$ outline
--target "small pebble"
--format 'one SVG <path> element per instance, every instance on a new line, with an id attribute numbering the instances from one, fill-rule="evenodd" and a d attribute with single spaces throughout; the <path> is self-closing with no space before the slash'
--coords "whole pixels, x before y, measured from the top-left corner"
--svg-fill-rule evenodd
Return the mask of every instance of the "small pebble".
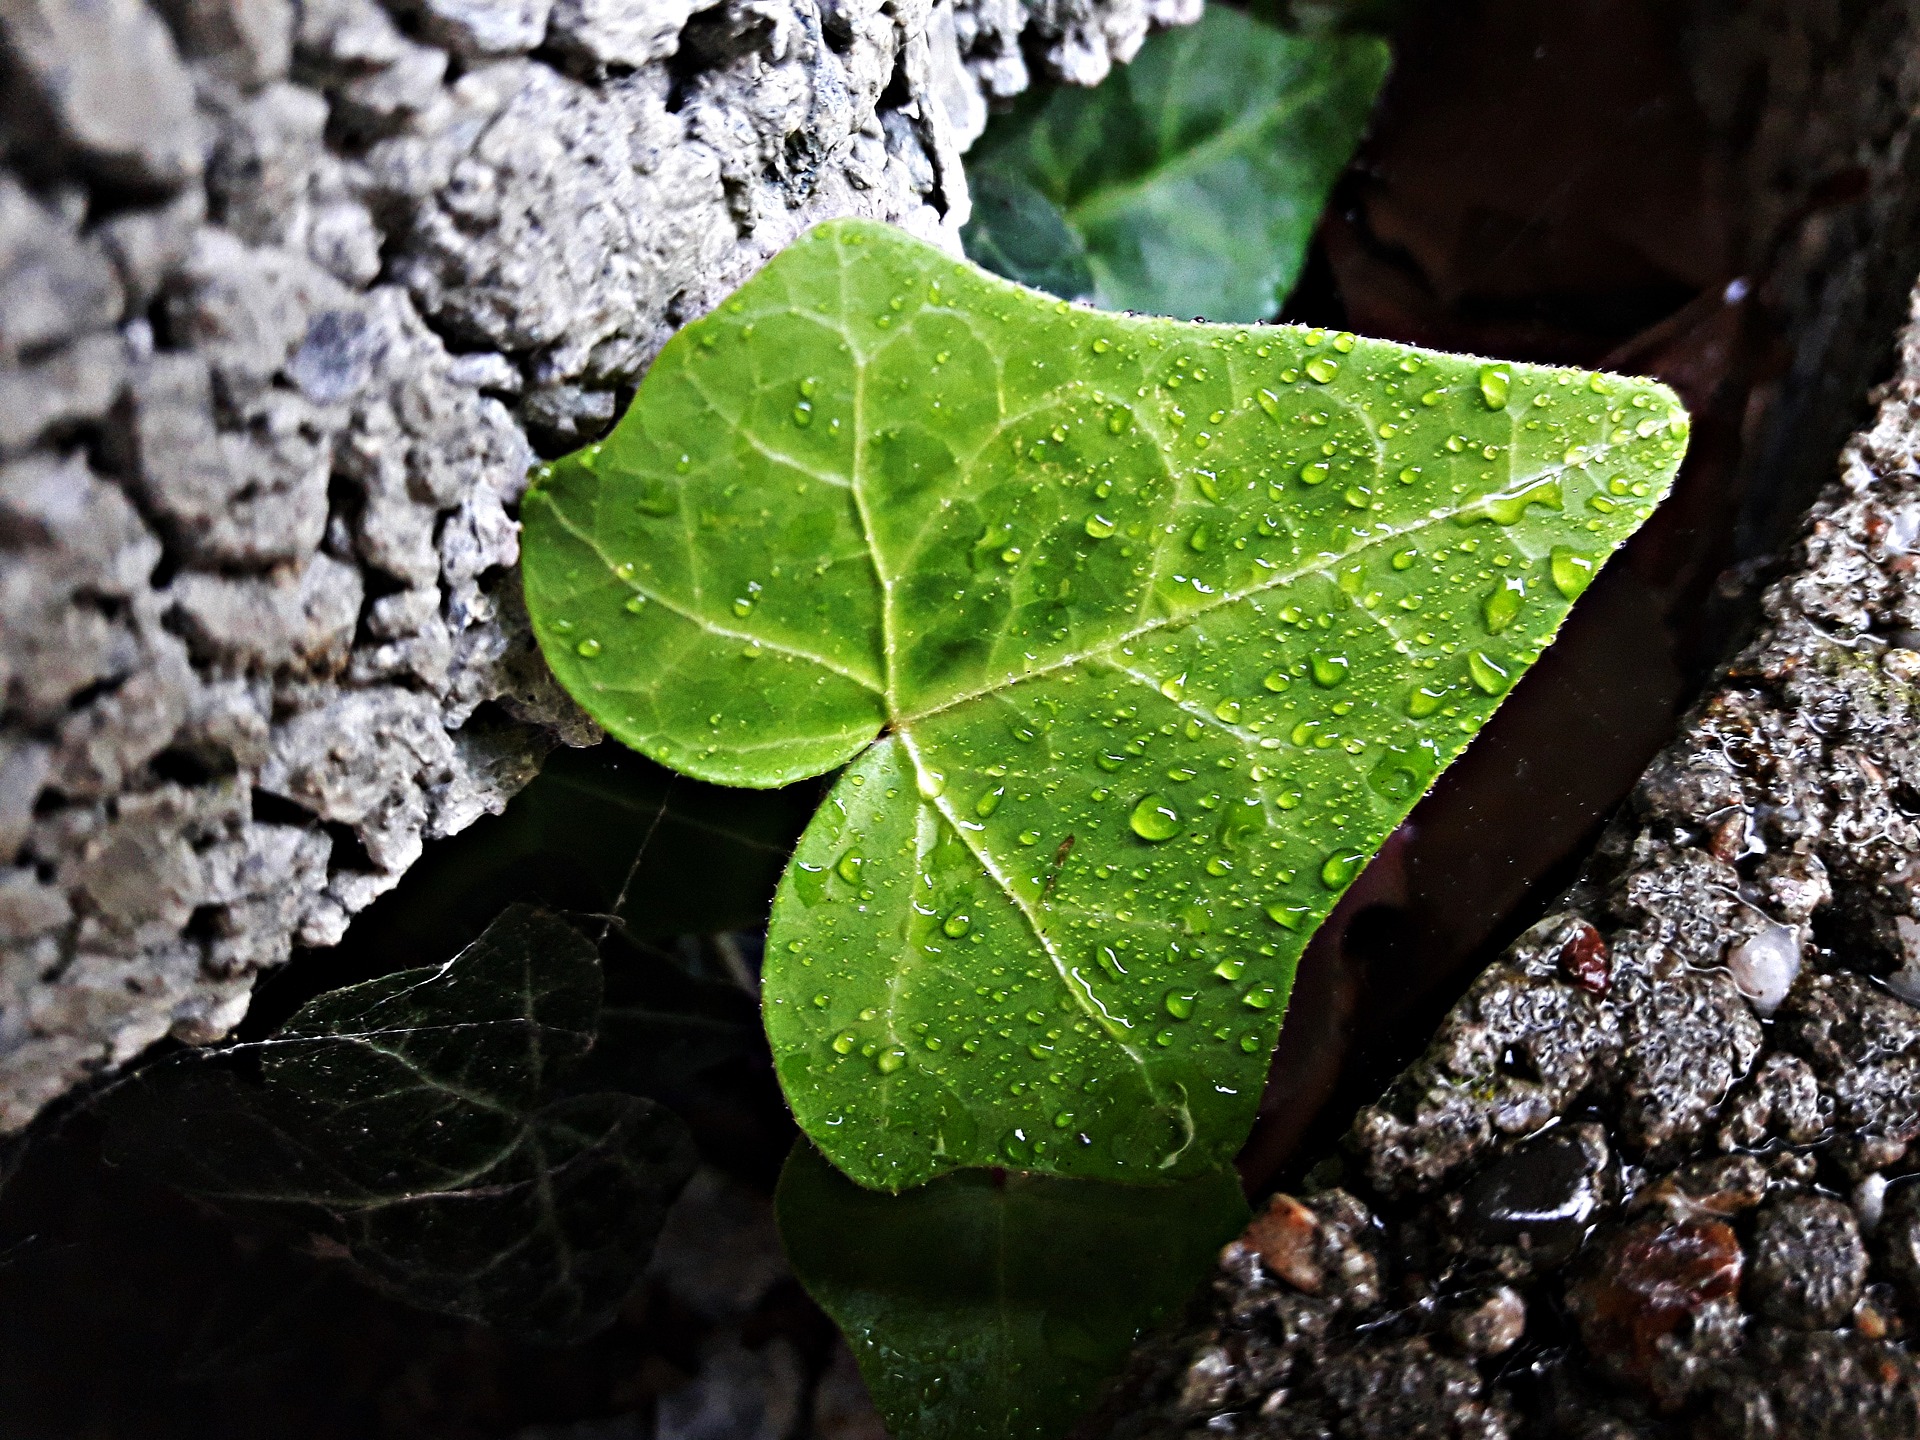
<path id="1" fill-rule="evenodd" d="M 1727 954 L 1727 964 L 1735 986 L 1762 1016 L 1772 1016 L 1785 999 L 1801 968 L 1801 948 L 1798 933 L 1792 928 L 1769 922 L 1762 929 L 1730 948 Z"/>
<path id="2" fill-rule="evenodd" d="M 1289 1195 L 1275 1194 L 1267 1208 L 1251 1222 L 1238 1243 L 1251 1247 L 1271 1273 L 1306 1294 L 1317 1295 L 1324 1290 L 1327 1277 L 1318 1255 L 1319 1221 L 1313 1212 Z"/>
<path id="3" fill-rule="evenodd" d="M 1852 1202 L 1862 1230 L 1870 1232 L 1878 1225 L 1884 1213 L 1887 1182 L 1882 1174 L 1874 1172 L 1862 1178 L 1855 1186 L 1852 1197 Z"/>
<path id="4" fill-rule="evenodd" d="M 1608 993 L 1611 985 L 1611 958 L 1607 944 L 1596 928 L 1585 921 L 1576 921 L 1571 925 L 1557 957 L 1561 969 L 1573 982 L 1590 993 L 1602 996 Z"/>
<path id="5" fill-rule="evenodd" d="M 1450 1311 L 1447 1321 L 1449 1334 L 1462 1351 L 1472 1356 L 1492 1356 L 1504 1353 L 1515 1345 L 1524 1333 L 1527 1317 L 1525 1301 L 1509 1286 L 1501 1286 L 1467 1299 L 1470 1301 Z"/>

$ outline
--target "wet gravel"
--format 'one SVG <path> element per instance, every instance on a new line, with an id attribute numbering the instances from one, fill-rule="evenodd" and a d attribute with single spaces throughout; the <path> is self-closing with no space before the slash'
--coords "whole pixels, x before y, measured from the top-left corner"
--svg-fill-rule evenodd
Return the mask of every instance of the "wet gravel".
<path id="1" fill-rule="evenodd" d="M 1813 510 L 1791 562 L 1765 595 L 1763 624 L 1652 767 L 1557 911 L 1525 933 L 1450 1012 L 1426 1053 L 1355 1119 L 1341 1153 L 1317 1166 L 1299 1195 L 1277 1196 L 1223 1256 L 1211 1289 L 1183 1329 L 1146 1345 L 1098 1430 L 1120 1437 L 1243 1436 L 1271 1440 L 1496 1440 L 1538 1435 L 1577 1440 L 1908 1440 L 1920 1434 L 1920 1372 L 1907 1343 L 1920 1327 L 1920 589 L 1920 327 L 1914 328 L 1872 426 L 1849 443 L 1837 482 Z"/>

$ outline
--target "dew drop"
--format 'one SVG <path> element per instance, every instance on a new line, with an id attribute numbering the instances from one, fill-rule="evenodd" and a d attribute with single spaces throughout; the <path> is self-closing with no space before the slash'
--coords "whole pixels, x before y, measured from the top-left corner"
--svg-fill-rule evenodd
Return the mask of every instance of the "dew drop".
<path id="1" fill-rule="evenodd" d="M 598 657 L 602 652 L 602 645 L 599 640 L 592 638 L 586 638 L 579 641 L 575 647 L 576 653 L 583 658 L 590 659 Z"/>
<path id="2" fill-rule="evenodd" d="M 623 607 L 627 613 L 637 615 L 645 609 L 647 602 L 646 597 L 637 594 L 628 598 Z"/>
<path id="3" fill-rule="evenodd" d="M 1264 1047 L 1259 1036 L 1255 1034 L 1247 1034 L 1242 1036 L 1239 1042 L 1239 1047 L 1245 1054 L 1256 1054 Z"/>
<path id="4" fill-rule="evenodd" d="M 1099 337 L 1092 340 L 1090 348 L 1094 354 L 1104 354 L 1111 350 L 1112 346 L 1110 341 L 1103 337 Z"/>
<path id="5" fill-rule="evenodd" d="M 1391 558 L 1390 564 L 1395 571 L 1404 571 L 1410 568 L 1418 558 L 1418 553 L 1416 549 L 1409 548 L 1395 553 Z"/>
<path id="6" fill-rule="evenodd" d="M 1269 389 L 1263 388 L 1257 390 L 1255 398 L 1259 406 L 1270 418 L 1278 418 L 1281 408 L 1279 397 Z"/>
<path id="7" fill-rule="evenodd" d="M 1485 367 L 1479 373 L 1479 389 L 1488 408 L 1495 411 L 1504 410 L 1508 403 L 1510 387 L 1510 372 L 1503 368 L 1495 367 Z"/>
<path id="8" fill-rule="evenodd" d="M 1115 533 L 1116 526 L 1114 521 L 1097 513 L 1088 516 L 1084 525 L 1085 533 L 1090 537 L 1096 539 L 1108 538 Z"/>
<path id="9" fill-rule="evenodd" d="M 1358 871 L 1363 857 L 1349 852 L 1336 852 L 1326 858 L 1321 867 L 1320 876 L 1323 884 L 1330 889 L 1340 889 L 1350 882 Z"/>
<path id="10" fill-rule="evenodd" d="M 1314 654 L 1311 663 L 1312 677 L 1316 684 L 1324 688 L 1332 688 L 1342 683 L 1348 677 L 1349 665 L 1345 656 Z"/>
<path id="11" fill-rule="evenodd" d="M 1550 572 L 1556 588 L 1569 600 L 1578 598 L 1590 583 L 1595 573 L 1595 564 L 1591 558 L 1580 554 L 1565 546 L 1555 546 L 1551 553 Z"/>
<path id="12" fill-rule="evenodd" d="M 1326 463 L 1315 462 L 1303 466 L 1298 474 L 1300 479 L 1305 485 L 1316 486 L 1326 481 L 1331 471 Z"/>
<path id="13" fill-rule="evenodd" d="M 1429 717 L 1441 708 L 1447 687 L 1438 687 L 1424 686 L 1415 689 L 1409 696 L 1406 707 L 1409 716 L 1416 719 Z"/>
<path id="14" fill-rule="evenodd" d="M 1286 929 L 1298 931 L 1308 913 L 1308 907 L 1288 904 L 1283 901 L 1274 901 L 1263 907 L 1270 920 Z"/>
<path id="15" fill-rule="evenodd" d="M 1469 656 L 1468 665 L 1469 673 L 1476 686 L 1489 696 L 1496 696 L 1504 692 L 1511 683 L 1510 670 L 1495 661 L 1483 651 L 1475 651 Z"/>
<path id="16" fill-rule="evenodd" d="M 1484 600 L 1482 608 L 1483 621 L 1489 633 L 1498 634 L 1506 630 L 1520 614 L 1525 604 L 1524 582 L 1517 576 L 1510 576 Z"/>
<path id="17" fill-rule="evenodd" d="M 977 799 L 973 808 L 976 815 L 983 819 L 992 815 L 998 807 L 1004 797 L 1005 787 L 999 786 L 988 791 Z"/>
<path id="18" fill-rule="evenodd" d="M 1169 1015 L 1178 1020 L 1187 1020 L 1194 1014 L 1198 997 L 1194 992 L 1183 990 L 1169 990 L 1164 997 L 1164 1007 Z"/>
<path id="19" fill-rule="evenodd" d="M 848 850 L 840 856 L 835 866 L 836 873 L 846 882 L 853 883 L 858 881 L 865 858 L 853 850 Z"/>
<path id="20" fill-rule="evenodd" d="M 1262 1011 L 1269 1009 L 1276 1003 L 1277 997 L 1275 989 L 1270 986 L 1255 986 L 1242 995 L 1241 1002 L 1246 1008 Z"/>
<path id="21" fill-rule="evenodd" d="M 835 1036 L 831 1043 L 832 1050 L 839 1055 L 848 1055 L 853 1051 L 857 1044 L 858 1037 L 853 1030 L 844 1030 Z"/>
<path id="22" fill-rule="evenodd" d="M 1210 545 L 1210 534 L 1209 527 L 1203 524 L 1196 526 L 1189 536 L 1188 541 L 1189 548 L 1196 552 L 1204 552 Z"/>
<path id="23" fill-rule="evenodd" d="M 1231 724 L 1239 719 L 1241 712 L 1241 706 L 1239 702 L 1228 698 L 1216 705 L 1213 712 L 1216 718 L 1225 723 Z"/>
<path id="24" fill-rule="evenodd" d="M 970 916 L 959 910 L 955 910 L 946 917 L 941 926 L 943 933 L 950 938 L 960 938 L 970 931 Z"/>
<path id="25" fill-rule="evenodd" d="M 1158 687 L 1161 694 L 1169 700 L 1178 701 L 1183 698 L 1185 691 L 1185 681 L 1187 677 L 1183 674 L 1162 681 Z"/>
<path id="26" fill-rule="evenodd" d="M 1339 363 L 1327 356 L 1322 355 L 1315 357 L 1307 362 L 1304 368 L 1309 377 L 1321 384 L 1328 384 L 1339 374 Z"/>
<path id="27" fill-rule="evenodd" d="M 893 1075 L 904 1066 L 907 1056 L 903 1047 L 893 1046 L 878 1052 L 874 1059 L 875 1068 L 882 1075 Z"/>
<path id="28" fill-rule="evenodd" d="M 1227 957 L 1213 967 L 1212 973 L 1221 979 L 1233 983 L 1242 977 L 1246 968 L 1246 961 L 1239 957 Z"/>
<path id="29" fill-rule="evenodd" d="M 1264 678 L 1262 682 L 1264 688 L 1271 692 L 1278 693 L 1283 692 L 1291 686 L 1293 680 L 1284 670 L 1277 668 L 1270 671 Z"/>
<path id="30" fill-rule="evenodd" d="M 803 400 L 795 404 L 791 412 L 792 423 L 799 428 L 806 428 L 810 426 L 813 420 L 812 407 L 810 401 Z"/>
<path id="31" fill-rule="evenodd" d="M 1173 838 L 1180 831 L 1180 817 L 1172 805 L 1155 795 L 1148 795 L 1140 800 L 1130 815 L 1129 823 L 1136 836 L 1153 843 L 1158 843 Z"/>

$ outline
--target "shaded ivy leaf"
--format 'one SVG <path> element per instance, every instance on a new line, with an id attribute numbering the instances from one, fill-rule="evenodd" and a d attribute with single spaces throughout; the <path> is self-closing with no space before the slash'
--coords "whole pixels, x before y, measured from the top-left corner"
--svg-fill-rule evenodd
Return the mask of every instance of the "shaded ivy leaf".
<path id="1" fill-rule="evenodd" d="M 783 1085 L 802 1128 L 856 1181 L 898 1190 L 955 1167 L 998 1164 L 1119 1180 L 1173 1179 L 1222 1165 L 1246 1134 L 1301 946 L 1362 866 L 1545 646 L 1598 566 L 1664 495 L 1683 451 L 1688 421 L 1671 392 L 1652 382 L 1455 357 L 1293 327 L 1217 327 L 1094 313 L 1009 285 L 885 226 L 847 220 L 818 227 L 665 349 L 611 437 L 539 474 L 523 505 L 527 599 L 544 654 L 566 688 L 616 737 L 702 779 L 770 787 L 851 762 L 808 827 L 776 894 L 764 973 L 764 1017 Z"/>
<path id="2" fill-rule="evenodd" d="M 333 991 L 311 1000 L 260 1052 L 260 1085 L 201 1064 L 161 1067 L 116 1094 L 110 1106 L 109 1157 L 228 1207 L 308 1227 L 338 1242 L 371 1279 L 413 1304 L 483 1322 L 531 1339 L 560 1343 L 581 1338 L 608 1323 L 645 1266 L 666 1211 L 695 1164 L 691 1142 L 678 1118 L 647 1099 L 611 1093 L 567 1094 L 564 1075 L 592 1046 L 601 996 L 595 947 L 564 923 L 531 907 L 514 906 L 452 961 Z"/>
<path id="3" fill-rule="evenodd" d="M 994 273 L 1063 298 L 1080 301 L 1094 297 L 1094 281 L 1084 242 L 1053 202 L 1013 166 L 980 166 L 969 177 L 974 207 L 963 236 L 968 256 Z"/>
<path id="4" fill-rule="evenodd" d="M 963 238 L 969 256 L 1001 275 L 1071 298 L 1089 294 L 1101 307 L 1227 321 L 1263 320 L 1274 315 L 1293 286 L 1326 197 L 1358 142 L 1390 59 L 1384 40 L 1362 34 L 1285 32 L 1226 7 L 1212 7 L 1197 22 L 1151 38 L 1135 60 L 1092 89 L 1060 86 L 992 122 L 968 158 L 967 175 L 983 199 Z"/>
<path id="5" fill-rule="evenodd" d="M 972 1170 L 895 1196 L 853 1185 L 803 1140 L 788 1159 L 775 1199 L 782 1238 L 798 1279 L 845 1333 L 874 1400 L 896 1440 L 1047 1440 L 1065 1434 L 1145 1332 L 1169 1316 L 1207 1274 L 1221 1245 L 1245 1228 L 1249 1211 L 1231 1171 L 1208 1171 L 1174 1187 L 1144 1188 Z"/>

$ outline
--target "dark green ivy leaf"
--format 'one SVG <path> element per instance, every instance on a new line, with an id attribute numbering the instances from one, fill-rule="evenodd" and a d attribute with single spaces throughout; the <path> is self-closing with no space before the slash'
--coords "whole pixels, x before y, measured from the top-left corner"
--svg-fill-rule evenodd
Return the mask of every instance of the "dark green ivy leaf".
<path id="1" fill-rule="evenodd" d="M 532 1340 L 564 1344 L 608 1323 L 646 1263 L 666 1211 L 695 1164 L 691 1142 L 678 1118 L 647 1099 L 612 1093 L 569 1094 L 565 1079 L 594 1043 L 602 987 L 595 947 L 568 925 L 528 906 L 514 906 L 453 960 L 320 995 L 261 1047 L 261 1085 L 192 1058 L 148 1072 L 109 1100 L 109 1157 L 233 1209 L 305 1227 L 335 1240 L 373 1281 L 411 1303 L 489 1324 Z"/>
<path id="2" fill-rule="evenodd" d="M 1231 1171 L 1209 1171 L 1172 1187 L 1148 1188 L 982 1171 L 961 1172 L 894 1196 L 855 1186 L 802 1140 L 790 1157 L 775 1199 L 782 1236 L 797 1276 L 847 1336 L 873 1398 L 897 1440 L 1050 1440 L 1066 1431 L 1144 1332 L 1167 1317 L 1204 1277 L 1219 1247 L 1245 1227 L 1249 1212 Z"/>
<path id="3" fill-rule="evenodd" d="M 1390 58 L 1383 40 L 1363 34 L 1288 33 L 1224 7 L 1210 7 L 1198 23 L 1159 35 L 1094 90 L 1060 87 L 993 121 L 969 158 L 968 178 L 981 198 L 963 240 L 972 259 L 999 274 L 1068 298 L 1090 297 L 1104 308 L 1226 321 L 1264 320 L 1274 315 L 1295 281 L 1325 198 L 1360 138 Z"/>

